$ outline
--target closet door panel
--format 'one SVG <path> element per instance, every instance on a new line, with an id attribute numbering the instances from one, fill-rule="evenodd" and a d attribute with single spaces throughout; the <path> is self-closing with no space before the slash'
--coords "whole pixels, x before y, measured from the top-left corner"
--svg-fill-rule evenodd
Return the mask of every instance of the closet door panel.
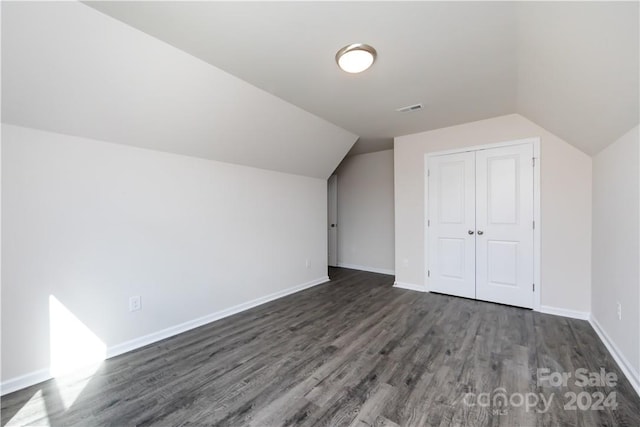
<path id="1" fill-rule="evenodd" d="M 475 153 L 470 152 L 457 154 L 433 157 L 429 159 L 429 189 L 428 208 L 429 216 L 427 225 L 429 239 L 428 243 L 429 271 L 428 283 L 430 291 L 471 298 L 475 298 L 475 242 L 474 237 L 475 223 Z"/>
<path id="2" fill-rule="evenodd" d="M 533 149 L 531 144 L 526 144 L 477 151 L 476 156 L 476 294 L 477 299 L 531 308 L 533 304 L 533 167 L 532 161 Z"/>

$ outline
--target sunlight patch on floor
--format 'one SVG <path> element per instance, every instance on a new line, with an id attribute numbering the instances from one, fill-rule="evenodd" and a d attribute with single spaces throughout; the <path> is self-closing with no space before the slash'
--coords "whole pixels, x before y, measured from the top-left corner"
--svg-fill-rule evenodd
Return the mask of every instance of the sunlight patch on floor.
<path id="1" fill-rule="evenodd" d="M 46 427 L 51 425 L 47 415 L 47 411 L 43 396 L 42 390 L 38 390 L 31 398 L 6 424 L 7 427 L 14 426 L 34 425 Z"/>
<path id="2" fill-rule="evenodd" d="M 67 410 L 77 398 L 91 378 L 91 375 L 97 371 L 106 356 L 106 345 L 85 325 L 54 296 L 50 294 L 50 372 L 53 377 L 58 378 L 66 383 L 71 378 L 61 378 L 68 376 L 78 378 L 73 387 L 60 387 L 64 392 L 59 395 Z"/>

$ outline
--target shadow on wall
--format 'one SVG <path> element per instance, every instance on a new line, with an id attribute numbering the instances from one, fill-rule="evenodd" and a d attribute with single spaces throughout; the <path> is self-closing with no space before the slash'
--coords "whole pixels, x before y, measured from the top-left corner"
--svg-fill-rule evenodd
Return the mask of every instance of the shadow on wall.
<path id="1" fill-rule="evenodd" d="M 54 296 L 49 295 L 50 361 L 49 372 L 53 379 L 28 388 L 20 402 L 7 401 L 5 395 L 6 408 L 3 404 L 1 425 L 56 425 L 56 418 L 71 408 L 102 365 L 106 357 L 106 344 Z"/>

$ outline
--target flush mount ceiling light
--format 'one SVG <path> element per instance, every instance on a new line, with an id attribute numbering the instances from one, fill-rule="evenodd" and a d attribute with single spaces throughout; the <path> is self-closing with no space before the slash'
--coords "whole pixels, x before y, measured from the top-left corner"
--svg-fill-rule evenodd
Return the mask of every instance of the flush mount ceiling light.
<path id="1" fill-rule="evenodd" d="M 364 71 L 370 67 L 375 61 L 377 54 L 376 50 L 367 44 L 357 43 L 348 45 L 339 50 L 336 55 L 336 61 L 339 67 L 344 71 L 348 73 L 359 73 Z"/>

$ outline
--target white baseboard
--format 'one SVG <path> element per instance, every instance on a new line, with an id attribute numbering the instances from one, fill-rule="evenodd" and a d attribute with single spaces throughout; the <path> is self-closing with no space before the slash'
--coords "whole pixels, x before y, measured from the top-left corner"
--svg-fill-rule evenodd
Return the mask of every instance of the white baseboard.
<path id="1" fill-rule="evenodd" d="M 419 285 L 401 282 L 396 281 L 393 286 L 393 287 L 410 290 L 421 292 L 427 292 L 426 288 L 422 285 Z"/>
<path id="2" fill-rule="evenodd" d="M 364 266 L 344 263 L 338 263 L 338 267 L 339 267 L 358 270 L 389 275 L 395 275 L 395 271 L 390 269 L 384 269 L 373 267 Z"/>
<path id="3" fill-rule="evenodd" d="M 111 347 L 107 349 L 107 359 L 142 347 L 215 321 L 283 297 L 306 289 L 329 281 L 328 275 L 321 278 L 296 286 L 256 299 L 210 314 L 202 317 L 149 334 Z"/>
<path id="4" fill-rule="evenodd" d="M 328 282 L 330 277 L 326 276 L 302 284 L 243 303 L 208 315 L 173 326 L 147 335 L 109 347 L 106 352 L 106 359 L 111 358 L 122 354 L 145 346 L 218 320 L 247 310 L 266 303 L 301 291 L 327 282 Z M 17 377 L 8 380 L 0 384 L 0 395 L 4 395 L 39 383 L 48 380 L 52 378 L 49 369 L 45 368 Z"/>
<path id="5" fill-rule="evenodd" d="M 603 343 L 635 390 L 640 397 L 640 376 L 634 366 L 629 362 L 602 327 L 595 317 L 591 314 L 589 322 Z"/>
<path id="6" fill-rule="evenodd" d="M 52 377 L 48 368 L 45 368 L 17 377 L 8 380 L 4 382 L 0 385 L 1 389 L 1 395 L 4 396 L 4 395 L 30 386 L 51 379 Z"/>
<path id="7" fill-rule="evenodd" d="M 543 313 L 561 316 L 571 318 L 582 320 L 590 320 L 590 313 L 581 311 L 574 310 L 555 307 L 551 306 L 541 305 L 538 311 Z"/>

